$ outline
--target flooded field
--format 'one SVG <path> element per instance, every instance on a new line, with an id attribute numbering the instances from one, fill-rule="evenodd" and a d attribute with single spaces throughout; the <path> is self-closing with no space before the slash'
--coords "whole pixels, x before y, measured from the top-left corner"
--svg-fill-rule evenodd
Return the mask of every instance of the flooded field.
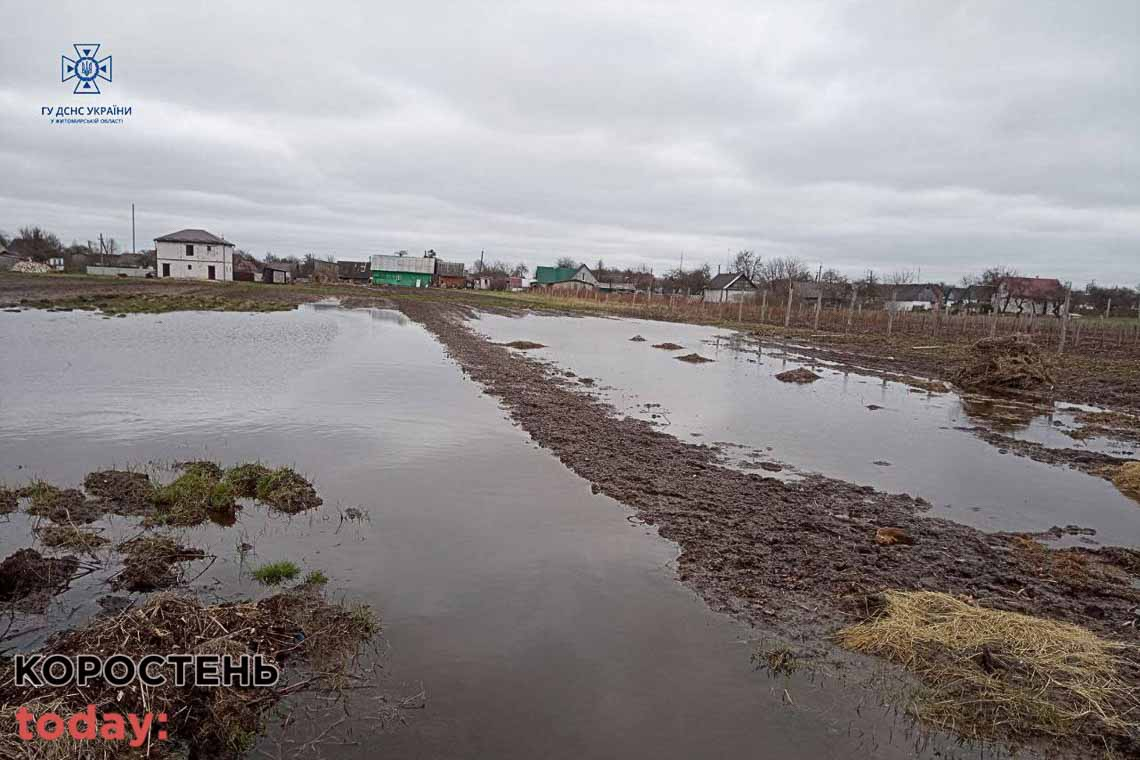
<path id="1" fill-rule="evenodd" d="M 192 588 L 213 599 L 263 596 L 249 576 L 249 564 L 286 559 L 328 575 L 333 595 L 371 604 L 381 617 L 387 654 L 380 691 L 396 699 L 424 693 L 403 715 L 407 725 L 382 729 L 364 714 L 350 745 L 332 749 L 337 757 L 695 757 L 699 756 L 908 757 L 936 752 L 856 677 L 844 682 L 802 674 L 771 679 L 750 661 L 761 633 L 715 613 L 673 577 L 677 548 L 537 447 L 476 384 L 467 381 L 425 330 L 392 311 L 306 307 L 286 314 L 176 313 L 105 320 L 96 314 L 29 311 L 0 315 L 0 480 L 11 486 L 37 478 L 74 486 L 90 471 L 115 466 L 156 467 L 187 459 L 291 465 L 312 480 L 325 503 L 320 510 L 291 518 L 248 506 L 235 524 L 179 530 L 180 539 L 217 557 L 189 568 Z M 815 411 L 851 401 L 834 419 L 856 420 L 855 402 L 883 404 L 876 433 L 962 440 L 941 456 L 983 456 L 983 444 L 951 430 L 958 414 L 948 397 L 925 399 L 874 381 L 828 377 L 811 388 L 774 388 L 760 420 L 752 388 L 784 363 L 704 345 L 709 330 L 593 320 L 483 319 L 482 327 L 508 340 L 528 338 L 551 345 L 548 357 L 631 394 L 625 403 L 661 402 L 676 431 L 773 449 L 774 459 L 899 489 L 942 488 L 947 482 L 907 480 L 918 452 L 903 439 L 871 448 L 813 424 Z M 20 616 L 7 645 L 33 649 L 54 629 L 77 624 L 97 611 L 113 562 L 76 580 L 44 616 Z M 942 500 L 956 516 L 980 505 L 989 528 L 998 520 L 1071 521 L 1064 501 L 1044 486 L 1013 503 L 963 483 Z M 1056 474 L 1056 481 L 1096 508 L 1077 522 L 1135 531 L 1119 502 L 1100 497 L 1090 477 Z M 652 329 L 718 361 L 693 368 L 624 340 Z M 4 556 L 30 543 L 30 517 L 14 513 L 0 536 Z M 131 520 L 115 517 L 101 527 L 116 536 L 132 534 Z M 1023 465 L 988 453 L 994 473 Z M 862 460 L 894 459 L 887 475 Z M 780 423 L 805 432 L 803 436 L 776 436 Z M 995 475 L 989 487 L 1001 490 L 1015 476 Z M 701 385 L 671 379 L 700 372 Z M 349 508 L 363 512 L 364 519 L 344 519 Z M 946 462 L 929 462 L 933 479 Z"/>
<path id="2" fill-rule="evenodd" d="M 969 433 L 970 426 L 1009 428 L 993 419 L 993 409 L 951 393 L 926 393 L 900 383 L 855 373 L 770 346 L 738 341 L 730 331 L 685 324 L 586 317 L 506 316 L 484 313 L 471 323 L 477 331 L 498 342 L 531 341 L 545 347 L 526 351 L 531 358 L 553 362 L 560 368 L 591 380 L 587 388 L 615 407 L 617 413 L 651 421 L 663 431 L 689 441 L 721 445 L 728 460 L 753 467 L 765 462 L 787 466 L 783 472 L 763 472 L 783 478 L 790 472 L 811 472 L 921 497 L 932 504 L 931 514 L 987 530 L 1045 531 L 1054 526 L 1077 525 L 1097 531 L 1095 536 L 1068 537 L 1062 542 L 1140 545 L 1140 508 L 1105 479 L 1011 455 Z M 1058 447 L 1087 446 L 1064 435 L 1057 422 L 1068 426 L 1072 416 L 1061 411 L 1053 415 L 1030 415 L 1014 425 L 1013 435 Z M 814 367 L 821 379 L 806 386 L 779 382 L 776 374 L 803 366 Z M 1089 448 L 1127 455 L 1135 446 L 1094 440 Z M 715 361 L 692 366 L 675 359 L 692 351 Z M 653 347 L 667 342 L 681 346 L 673 351 Z M 630 342 L 638 334 L 646 340 Z"/>

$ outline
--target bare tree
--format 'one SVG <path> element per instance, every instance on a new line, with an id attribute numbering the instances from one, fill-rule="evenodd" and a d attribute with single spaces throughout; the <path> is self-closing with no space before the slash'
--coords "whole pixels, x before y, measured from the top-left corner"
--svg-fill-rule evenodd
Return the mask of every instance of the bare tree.
<path id="1" fill-rule="evenodd" d="M 574 268 L 578 267 L 578 263 L 572 258 L 567 256 L 563 256 L 558 258 L 555 263 L 555 266 L 561 268 Z"/>
<path id="2" fill-rule="evenodd" d="M 761 269 L 761 259 L 750 250 L 740 250 L 734 258 L 732 266 L 734 272 L 746 275 L 749 279 L 755 281 L 760 277 Z"/>

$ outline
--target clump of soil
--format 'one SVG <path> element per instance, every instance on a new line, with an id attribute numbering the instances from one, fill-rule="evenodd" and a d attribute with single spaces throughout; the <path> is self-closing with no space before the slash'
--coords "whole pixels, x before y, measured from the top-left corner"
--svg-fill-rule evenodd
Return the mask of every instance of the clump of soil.
<path id="1" fill-rule="evenodd" d="M 84 487 L 88 494 L 101 498 L 111 507 L 111 511 L 123 515 L 139 515 L 147 513 L 154 509 L 155 487 L 148 476 L 144 473 L 116 470 L 103 470 L 89 473 L 84 480 Z"/>
<path id="2" fill-rule="evenodd" d="M 632 342 L 646 342 L 646 338 L 638 334 L 629 339 Z"/>
<path id="3" fill-rule="evenodd" d="M 181 462 L 176 465 L 178 469 L 185 473 L 200 476 L 212 480 L 219 480 L 225 475 L 225 471 L 221 466 L 214 462 L 206 460 L 192 460 L 190 461 Z"/>
<path id="4" fill-rule="evenodd" d="M 96 550 L 109 543 L 109 540 L 93 531 L 87 530 L 71 525 L 44 525 L 35 530 L 41 542 L 46 546 L 53 548 L 63 548 L 93 554 Z"/>
<path id="5" fill-rule="evenodd" d="M 43 557 L 37 550 L 26 548 L 18 550 L 0 563 L 0 602 L 12 604 L 21 611 L 40 613 L 46 609 L 51 597 L 66 588 L 79 565 L 75 557 L 51 558 Z"/>
<path id="6" fill-rule="evenodd" d="M 790 370 L 780 373 L 775 376 L 778 381 L 788 383 L 804 384 L 814 382 L 822 377 L 805 368 L 802 367 L 794 370 Z"/>
<path id="7" fill-rule="evenodd" d="M 1017 335 L 980 339 L 972 347 L 973 360 L 956 373 L 954 382 L 963 389 L 1002 395 L 1026 396 L 1040 398 L 1053 388 L 1055 381 L 1038 347 L 1028 335 Z"/>
<path id="8" fill-rule="evenodd" d="M 182 546 L 167 536 L 144 535 L 122 543 L 118 548 L 124 555 L 124 569 L 111 581 L 114 588 L 141 592 L 172 587 L 181 580 L 181 572 L 175 568 L 176 564 L 206 557 L 201 550 Z"/>
<path id="9" fill-rule="evenodd" d="M 1116 411 L 1077 411 L 1073 419 L 1082 426 L 1074 430 L 1065 430 L 1066 434 L 1075 439 L 1080 440 L 1101 437 L 1134 443 L 1140 443 L 1140 416 Z"/>
<path id="10" fill-rule="evenodd" d="M 201 524 L 214 515 L 231 520 L 237 508 L 233 488 L 222 480 L 224 471 L 214 463 L 193 463 L 183 467 L 184 472 L 174 481 L 157 489 L 154 499 L 158 512 L 148 518 L 150 523 L 180 526 L 192 526 Z"/>
<path id="11" fill-rule="evenodd" d="M 258 480 L 256 490 L 257 499 L 278 510 L 289 513 L 297 513 L 320 506 L 322 501 L 309 481 L 290 468 L 284 467 L 271 472 Z"/>
<path id="12" fill-rule="evenodd" d="M 1101 638 L 1084 627 L 1027 615 L 982 607 L 946 593 L 891 590 L 877 600 L 879 609 L 871 619 L 838 632 L 839 644 L 854 651 L 881 656 L 902 665 L 916 674 L 927 688 L 911 707 L 921 719 L 972 738 L 1007 740 L 1015 743 L 1040 735 L 1099 746 L 1102 751 L 1128 736 L 1140 736 L 1140 725 L 1134 712 L 1140 704 L 1123 672 L 1136 666 L 1133 647 Z"/>
<path id="13" fill-rule="evenodd" d="M 655 344 L 651 347 L 666 350 L 671 351 L 683 349 L 684 347 L 680 345 L 674 343 L 668 342 L 663 342 L 665 343 Z"/>
<path id="14" fill-rule="evenodd" d="M 18 491 L 4 488 L 0 488 L 0 514 L 6 514 L 14 512 L 18 509 Z"/>
<path id="15" fill-rule="evenodd" d="M 1140 462 L 1130 462 L 1120 466 L 1113 477 L 1112 481 L 1120 491 L 1132 498 L 1140 501 Z"/>
<path id="16" fill-rule="evenodd" d="M 306 585 L 257 602 L 204 605 L 195 598 L 166 593 L 154 596 L 143 605 L 116 615 L 98 617 L 83 627 L 54 636 L 41 653 L 70 655 L 88 653 L 102 656 L 189 653 L 193 654 L 262 655 L 282 667 L 287 663 L 302 670 L 302 677 L 285 689 L 190 686 L 176 687 L 172 669 L 166 670 L 166 686 L 122 689 L 98 682 L 84 689 L 66 688 L 52 690 L 50 710 L 65 715 L 81 712 L 90 704 L 116 706 L 116 710 L 129 713 L 166 712 L 170 740 L 159 745 L 161 756 L 227 758 L 243 756 L 250 750 L 270 711 L 283 695 L 305 689 L 332 690 L 341 689 L 358 670 L 354 660 L 379 630 L 373 613 L 366 607 L 351 607 L 327 601 L 318 586 Z M 49 708 L 42 693 L 14 685 L 10 661 L 0 667 L 0 701 L 3 720 L 10 720 L 17 705 L 24 705 L 37 714 Z M 129 748 L 126 742 L 75 741 L 65 737 L 51 744 L 60 757 L 123 758 L 138 756 L 139 750 Z M 12 731 L 0 735 L 0 757 L 25 757 L 29 747 Z"/>
<path id="17" fill-rule="evenodd" d="M 702 356 L 694 352 L 686 355 L 675 357 L 677 360 L 695 364 L 713 362 L 714 360 Z"/>
<path id="18" fill-rule="evenodd" d="M 83 492 L 77 489 L 62 489 L 42 481 L 37 481 L 19 490 L 18 494 L 31 500 L 26 512 L 33 515 L 44 517 L 56 523 L 92 523 L 101 516 L 102 510 L 96 505 L 88 502 Z"/>
<path id="19" fill-rule="evenodd" d="M 881 527 L 876 530 L 875 538 L 876 544 L 888 546 L 898 544 L 905 545 L 913 545 L 915 542 L 913 537 L 905 531 L 899 528 L 889 527 Z"/>
<path id="20" fill-rule="evenodd" d="M 544 348 L 547 347 L 543 344 L 530 341 L 520 340 L 516 340 L 502 345 L 504 345 L 508 347 L 523 350 L 528 350 Z"/>

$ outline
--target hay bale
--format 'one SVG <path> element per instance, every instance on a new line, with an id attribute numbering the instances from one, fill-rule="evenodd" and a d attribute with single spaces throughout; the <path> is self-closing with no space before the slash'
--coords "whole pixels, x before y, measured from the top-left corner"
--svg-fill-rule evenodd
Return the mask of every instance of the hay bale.
<path id="1" fill-rule="evenodd" d="M 1016 335 L 981 339 L 972 346 L 973 360 L 955 374 L 954 382 L 962 389 L 1001 395 L 1028 396 L 1039 398 L 1054 387 L 1055 380 L 1038 347 L 1029 336 L 1021 334 Z"/>
<path id="2" fill-rule="evenodd" d="M 1112 481 L 1117 488 L 1122 492 L 1132 498 L 1140 501 L 1140 461 L 1135 461 L 1126 463 L 1120 466 L 1112 477 Z"/>
<path id="3" fill-rule="evenodd" d="M 853 651 L 880 656 L 900 664 L 917 675 L 927 689 L 911 707 L 923 720 L 972 738 L 1018 741 L 1045 736 L 1061 740 L 1085 741 L 1102 746 L 1134 740 L 1140 733 L 1135 712 L 1140 705 L 1134 683 L 1121 674 L 1136 671 L 1136 647 L 1103 639 L 1076 625 L 978 606 L 945 593 L 889 591 L 882 595 L 880 609 L 871 619 L 838 632 L 838 644 Z"/>

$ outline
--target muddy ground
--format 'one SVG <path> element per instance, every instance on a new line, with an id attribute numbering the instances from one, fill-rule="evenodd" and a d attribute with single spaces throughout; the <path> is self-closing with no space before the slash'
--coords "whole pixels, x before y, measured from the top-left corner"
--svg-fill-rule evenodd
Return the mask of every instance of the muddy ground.
<path id="1" fill-rule="evenodd" d="M 435 334 L 464 372 L 503 402 L 514 420 L 538 442 L 599 491 L 635 509 L 639 517 L 679 544 L 678 575 L 714 608 L 753 624 L 772 628 L 822 654 L 837 628 L 865 617 L 875 595 L 887 589 L 932 590 L 967 596 L 986 606 L 1076 623 L 1111 638 L 1140 642 L 1135 622 L 1140 613 L 1140 552 L 1120 548 L 1053 550 L 1021 535 L 987 533 L 943 519 L 925 516 L 929 504 L 904 494 L 889 494 L 816 475 L 797 482 L 785 482 L 720 466 L 714 448 L 683 442 L 640 420 L 614 418 L 609 407 L 574 389 L 560 372 L 480 338 L 463 322 L 461 312 L 436 304 L 405 299 L 399 308 Z M 875 541 L 879 528 L 895 528 L 909 540 L 886 545 Z M 1140 752 L 1133 738 L 1119 737 L 1122 748 Z M 1140 671 L 1126 674 L 1140 686 Z"/>

